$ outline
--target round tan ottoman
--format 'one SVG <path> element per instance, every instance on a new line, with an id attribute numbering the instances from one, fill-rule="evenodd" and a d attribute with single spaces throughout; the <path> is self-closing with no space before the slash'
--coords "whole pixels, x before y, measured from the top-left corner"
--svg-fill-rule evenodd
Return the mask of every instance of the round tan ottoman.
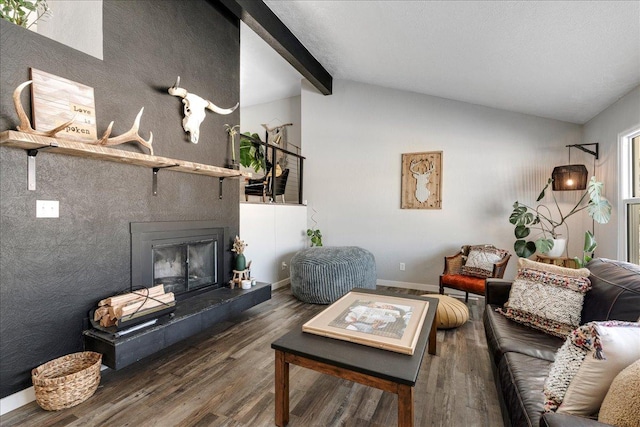
<path id="1" fill-rule="evenodd" d="M 461 301 L 446 295 L 434 294 L 423 294 L 422 296 L 439 299 L 439 302 L 435 321 L 438 329 L 449 329 L 459 327 L 468 321 L 469 317 L 469 311 L 467 306 Z"/>

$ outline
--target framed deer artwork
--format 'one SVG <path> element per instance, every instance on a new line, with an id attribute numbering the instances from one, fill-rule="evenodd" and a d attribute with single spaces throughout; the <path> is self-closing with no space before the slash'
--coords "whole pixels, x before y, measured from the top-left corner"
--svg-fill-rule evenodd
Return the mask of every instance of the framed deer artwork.
<path id="1" fill-rule="evenodd" d="M 402 155 L 401 209 L 442 209 L 442 151 L 435 151 L 433 152 L 407 153 Z"/>

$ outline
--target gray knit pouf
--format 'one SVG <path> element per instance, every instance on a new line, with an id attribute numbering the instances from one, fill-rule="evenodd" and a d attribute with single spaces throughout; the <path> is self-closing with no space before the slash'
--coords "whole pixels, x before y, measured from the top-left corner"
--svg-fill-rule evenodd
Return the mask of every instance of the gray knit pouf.
<path id="1" fill-rule="evenodd" d="M 312 247 L 297 252 L 292 258 L 290 264 L 291 288 L 293 295 L 303 302 L 319 304 L 328 304 L 332 303 L 356 287 L 376 289 L 376 270 L 375 259 L 372 253 L 359 247 Z"/>

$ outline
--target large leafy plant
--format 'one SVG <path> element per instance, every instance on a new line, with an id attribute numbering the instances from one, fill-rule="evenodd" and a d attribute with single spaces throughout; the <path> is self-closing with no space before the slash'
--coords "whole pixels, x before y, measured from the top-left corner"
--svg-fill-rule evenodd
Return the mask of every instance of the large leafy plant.
<path id="1" fill-rule="evenodd" d="M 588 187 L 579 200 L 568 213 L 564 214 L 561 210 L 554 193 L 552 192 L 553 199 L 558 215 L 558 219 L 554 219 L 551 209 L 547 206 L 542 204 L 532 207 L 516 201 L 509 219 L 510 223 L 515 226 L 514 233 L 517 240 L 514 244 L 514 250 L 519 257 L 529 257 L 536 252 L 545 253 L 552 249 L 554 244 L 553 240 L 559 237 L 558 229 L 563 226 L 568 230 L 566 220 L 573 215 L 586 209 L 589 216 L 595 221 L 601 224 L 605 224 L 610 220 L 612 207 L 608 200 L 602 196 L 603 184 L 592 177 L 589 182 Z M 585 251 L 583 255 L 583 263 L 587 252 L 593 252 L 597 244 L 592 233 L 585 234 Z M 550 178 L 536 200 L 537 203 L 545 197 L 546 191 L 554 180 Z M 526 239 L 531 235 L 531 230 L 537 230 L 539 237 L 535 240 Z"/>
<path id="2" fill-rule="evenodd" d="M 0 0 L 0 18 L 4 19 L 17 25 L 28 28 L 39 20 L 51 14 L 51 10 L 46 0 Z M 36 18 L 29 24 L 29 19 L 32 13 L 36 13 Z"/>
<path id="3" fill-rule="evenodd" d="M 265 168 L 265 155 L 264 146 L 259 142 L 260 139 L 257 133 L 251 134 L 247 131 L 240 136 L 240 164 L 245 167 L 254 169 L 255 172 L 259 172 L 260 170 Z"/>

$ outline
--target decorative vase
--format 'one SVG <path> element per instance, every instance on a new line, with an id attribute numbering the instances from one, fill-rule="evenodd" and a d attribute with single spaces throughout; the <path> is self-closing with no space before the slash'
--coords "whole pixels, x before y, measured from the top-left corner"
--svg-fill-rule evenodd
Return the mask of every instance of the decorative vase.
<path id="1" fill-rule="evenodd" d="M 237 271 L 244 271 L 246 268 L 246 259 L 244 255 L 245 254 L 238 254 L 236 258 L 236 262 L 235 269 Z"/>
<path id="2" fill-rule="evenodd" d="M 561 257 L 564 253 L 566 245 L 566 239 L 554 239 L 554 243 L 553 247 L 546 255 L 549 257 L 556 258 Z"/>

